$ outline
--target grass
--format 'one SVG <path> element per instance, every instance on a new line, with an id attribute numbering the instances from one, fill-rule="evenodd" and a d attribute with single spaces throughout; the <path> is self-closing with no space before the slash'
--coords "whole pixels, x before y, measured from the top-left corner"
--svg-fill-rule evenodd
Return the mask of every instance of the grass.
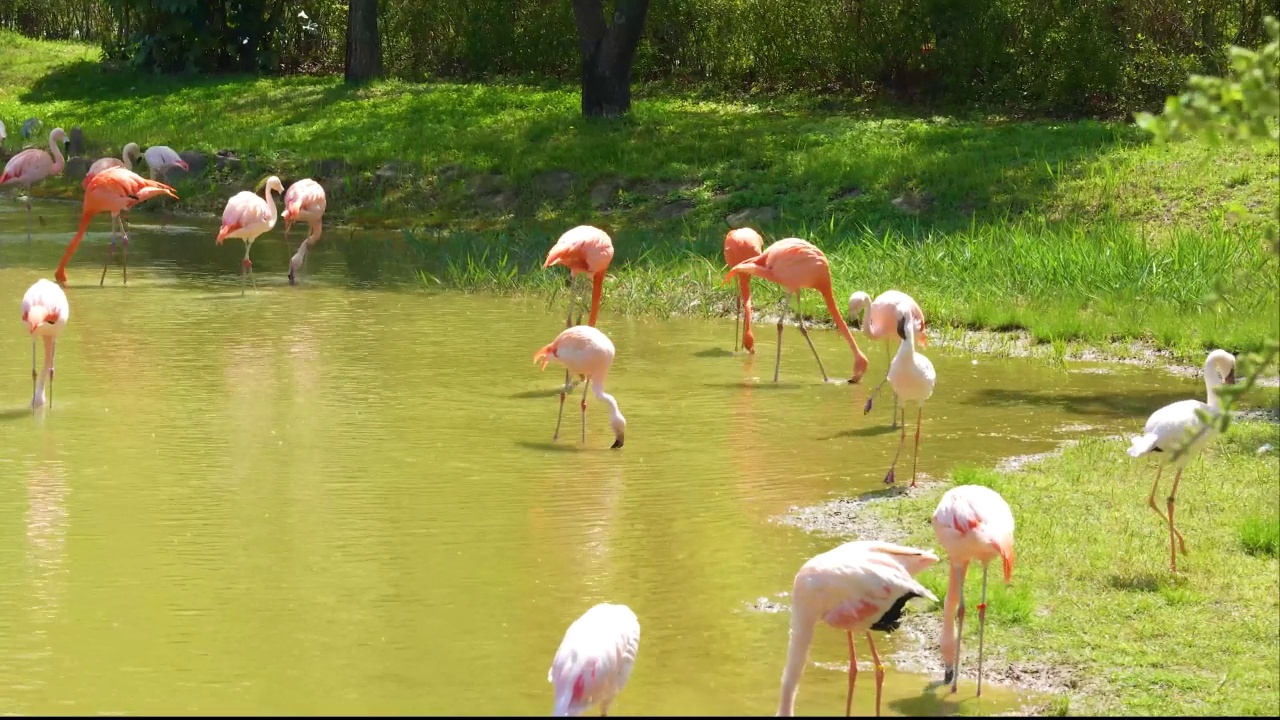
<path id="1" fill-rule="evenodd" d="M 36 41 L 0 31 L 0 113 L 15 135 L 25 117 L 39 117 L 45 134 L 55 125 L 83 128 L 91 160 L 133 141 L 207 153 L 230 148 L 244 161 L 239 168 L 215 168 L 174 182 L 187 208 L 218 213 L 228 197 L 276 172 L 287 182 L 311 174 L 327 184 L 332 222 L 405 230 L 427 282 L 502 292 L 554 292 L 564 273 L 533 272 L 556 235 L 587 221 L 611 231 L 618 249 L 606 304 L 626 312 L 729 312 L 732 295 L 722 284 L 721 242 L 730 214 L 763 207 L 774 218 L 749 221 L 770 238 L 805 236 L 829 253 L 837 294 L 902 287 L 922 302 L 935 328 L 1024 329 L 1037 341 L 1055 346 L 1140 339 L 1199 364 L 1206 349 L 1251 350 L 1275 334 L 1278 265 L 1261 239 L 1278 183 L 1275 146 L 1212 150 L 1194 142 L 1154 148 L 1130 125 L 1102 122 L 1012 121 L 988 115 L 918 116 L 853 100 L 791 96 L 747 102 L 638 88 L 634 114 L 620 122 L 583 121 L 575 87 L 502 81 L 485 84 L 381 82 L 353 90 L 336 78 L 173 77 L 135 74 L 101 65 L 95 47 Z M 79 184 L 68 178 L 37 185 L 36 196 L 79 197 Z M 1218 281 L 1228 290 L 1231 306 L 1211 306 L 1203 300 Z M 804 312 L 827 316 L 816 295 L 802 304 Z M 763 304 L 780 296 L 761 287 Z"/>
<path id="2" fill-rule="evenodd" d="M 1008 473 L 968 468 L 956 469 L 949 486 L 866 507 L 887 522 L 928 516 L 950 485 L 981 484 L 997 490 L 1011 505 L 1017 524 L 1013 584 L 1005 588 L 996 568 L 989 586 L 987 648 L 1011 662 L 1069 669 L 1075 690 L 1051 704 L 1050 714 L 1195 715 L 1275 715 L 1280 708 L 1280 570 L 1275 553 L 1280 490 L 1280 462 L 1276 454 L 1277 424 L 1239 421 L 1184 472 L 1178 495 L 1178 527 L 1187 539 L 1189 555 L 1180 557 L 1178 577 L 1169 573 L 1168 532 L 1145 502 L 1155 472 L 1149 463 L 1127 460 L 1122 439 L 1089 439 L 1041 463 Z M 930 525 L 902 522 L 908 544 L 937 548 Z M 941 599 L 946 589 L 946 560 L 920 577 Z M 966 622 L 964 642 L 971 669 L 977 636 L 976 622 Z M 978 598 L 981 569 L 969 573 L 965 597 Z M 1157 498 L 1167 495 L 1172 477 L 1166 473 Z M 1264 443 L 1274 446 L 1268 453 L 1256 452 Z"/>

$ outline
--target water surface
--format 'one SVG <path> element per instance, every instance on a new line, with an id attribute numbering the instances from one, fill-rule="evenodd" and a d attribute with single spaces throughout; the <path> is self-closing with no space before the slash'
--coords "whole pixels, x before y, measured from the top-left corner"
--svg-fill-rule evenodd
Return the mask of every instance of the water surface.
<path id="1" fill-rule="evenodd" d="M 563 310 L 535 302 L 420 290 L 407 277 L 394 235 L 328 233 L 313 253 L 299 287 L 286 284 L 288 248 L 276 229 L 253 246 L 259 291 L 239 294 L 240 241 L 215 246 L 216 221 L 135 212 L 127 288 L 116 264 L 98 288 L 110 222 L 98 219 L 69 269 L 72 316 L 58 348 L 53 408 L 30 411 L 30 342 L 17 319 L 21 295 L 36 278 L 52 276 L 79 207 L 36 200 L 43 222 L 28 244 L 21 204 L 0 195 L 0 290 L 14 321 L 0 338 L 0 705 L 16 713 L 543 714 L 552 708 L 547 669 L 567 625 L 595 602 L 630 604 L 642 622 L 641 651 L 630 684 L 613 709 L 618 714 L 773 714 L 786 646 L 788 614 L 752 612 L 749 603 L 787 591 L 800 564 L 833 543 L 770 521 L 790 508 L 879 488 L 898 441 L 885 401 L 864 417 L 867 386 L 824 385 L 799 333 L 785 332 L 781 384 L 772 385 L 773 331 L 760 326 L 757 358 L 730 355 L 732 320 L 636 320 L 603 311 L 599 324 L 619 348 L 609 385 L 629 423 L 626 448 L 613 452 L 606 408 L 589 397 L 587 443 L 580 445 L 577 400 L 566 403 L 565 433 L 552 445 L 560 369 L 534 367 L 531 354 L 563 330 Z M 940 477 L 957 463 L 991 464 L 1006 456 L 1044 451 L 1081 432 L 1131 432 L 1163 402 L 1202 395 L 1203 384 L 1157 371 L 1067 372 L 1032 362 L 972 358 L 931 350 L 940 380 L 924 416 L 919 472 Z M 885 713 L 999 712 L 1021 700 L 1011 689 L 991 688 L 980 704 L 962 691 L 963 706 L 925 687 L 928 678 L 889 670 Z M 819 631 L 796 708 L 806 715 L 844 710 L 843 633 Z M 849 376 L 849 352 L 834 331 L 815 331 L 814 339 L 832 376 Z M 862 673 L 854 714 L 873 713 L 872 673 Z M 883 347 L 870 345 L 871 382 L 885 373 Z M 910 434 L 898 478 L 910 482 Z M 910 638 L 880 640 L 885 655 Z"/>

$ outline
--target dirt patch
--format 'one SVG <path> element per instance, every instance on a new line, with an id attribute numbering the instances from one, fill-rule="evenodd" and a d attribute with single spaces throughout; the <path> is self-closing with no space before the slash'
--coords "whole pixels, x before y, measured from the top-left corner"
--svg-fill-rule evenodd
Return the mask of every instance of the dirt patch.
<path id="1" fill-rule="evenodd" d="M 893 519 L 880 517 L 878 513 L 866 511 L 871 504 L 888 502 L 903 496 L 913 496 L 925 493 L 938 484 L 927 476 L 923 475 L 917 477 L 917 487 L 911 488 L 909 483 L 899 484 L 892 487 L 867 493 L 857 498 L 836 499 L 820 505 L 807 507 L 793 506 L 785 515 L 775 518 L 773 522 L 793 526 L 811 533 L 850 540 L 872 538 L 896 543 L 904 541 L 907 535 L 902 526 Z"/>

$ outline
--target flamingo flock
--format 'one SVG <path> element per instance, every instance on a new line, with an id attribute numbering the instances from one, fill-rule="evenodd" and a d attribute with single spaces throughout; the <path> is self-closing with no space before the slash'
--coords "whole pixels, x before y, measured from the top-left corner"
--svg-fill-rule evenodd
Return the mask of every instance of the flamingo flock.
<path id="1" fill-rule="evenodd" d="M 818 623 L 846 632 L 849 660 L 845 714 L 850 714 L 858 672 L 854 636 L 864 638 L 873 662 L 876 716 L 880 715 L 885 671 L 872 632 L 891 633 L 899 628 L 908 602 L 916 598 L 939 601 L 916 577 L 941 559 L 932 551 L 873 540 L 843 543 L 804 562 L 793 579 L 790 630 L 777 713 L 791 716 Z M 127 144 L 119 157 L 100 158 L 86 173 L 80 223 L 55 272 L 56 283 L 42 278 L 31 286 L 22 298 L 21 317 L 32 340 L 32 409 L 52 404 L 56 345 L 70 319 L 66 269 L 95 215 L 111 214 L 112 241 L 100 282 L 102 286 L 116 247 L 117 227 L 122 244 L 122 272 L 127 286 L 128 231 L 123 215 L 139 204 L 158 197 L 180 198 L 163 180 L 172 168 L 188 166 L 170 147 L 152 145 L 143 154 L 136 143 Z M 619 351 L 598 325 L 607 274 L 615 254 L 612 237 L 600 228 L 582 224 L 563 233 L 548 251 L 542 268 L 566 267 L 569 297 L 564 330 L 532 356 L 543 369 L 554 360 L 566 369 L 553 442 L 559 441 L 565 402 L 576 378 L 582 382 L 580 443 L 587 443 L 587 392 L 607 407 L 614 451 L 623 448 L 628 423 L 606 385 Z M 978 608 L 977 695 L 982 693 L 988 566 L 998 558 L 1004 583 L 1013 581 L 1015 520 L 1009 504 L 994 489 L 967 484 L 946 491 L 930 519 L 937 542 L 944 549 L 950 568 L 939 651 L 945 668 L 941 682 L 957 693 L 965 612 L 964 583 L 971 562 L 982 566 L 981 596 Z M 852 377 L 839 383 L 859 384 L 870 366 L 835 301 L 829 262 L 821 249 L 801 238 L 785 237 L 767 246 L 757 230 L 739 227 L 724 236 L 725 283 L 736 282 L 734 349 L 753 354 L 751 278 L 775 283 L 785 291 L 778 316 L 773 383 L 779 383 L 784 318 L 803 289 L 817 290 L 853 357 Z M 627 684 L 638 655 L 641 623 L 628 606 L 601 602 L 570 624 L 549 669 L 556 715 L 578 715 L 596 706 L 604 716 Z M 921 350 L 928 347 L 926 316 L 917 301 L 899 290 L 887 290 L 874 299 L 862 290 L 850 295 L 847 310 L 870 342 L 884 341 L 887 371 L 865 402 L 864 415 L 887 381 L 894 397 L 891 428 L 901 427 L 899 443 L 884 482 L 892 485 L 906 438 L 908 405 L 917 406 L 911 488 L 915 486 L 924 405 L 933 395 L 938 374 Z M 1156 410 L 1127 452 L 1134 458 L 1161 453 L 1148 504 L 1167 523 L 1170 537 L 1170 570 L 1175 573 L 1178 550 L 1186 554 L 1185 540 L 1174 524 L 1175 497 L 1185 464 L 1209 443 L 1214 427 L 1204 421 L 1223 411 L 1216 389 L 1235 380 L 1235 357 L 1223 350 L 1214 350 L 1204 364 L 1207 401 L 1183 400 Z M 273 229 L 282 214 L 286 241 L 293 223 L 306 223 L 309 231 L 288 263 L 290 285 L 322 232 L 327 199 L 322 185 L 307 177 L 285 186 L 274 174 L 263 183 L 261 194 L 242 190 L 227 201 L 215 242 L 238 237 L 246 246 L 241 271 L 242 296 L 247 282 L 257 288 L 249 253 L 255 240 Z M 49 134 L 49 151 L 31 147 L 8 161 L 0 183 L 24 188 L 30 239 L 30 186 L 63 171 L 66 134 L 58 127 Z M 1154 501 L 1164 465 L 1172 465 L 1176 472 L 1163 514 Z M 824 383 L 832 383 L 797 305 L 796 324 L 814 356 Z M 586 325 L 575 290 L 580 275 L 591 279 Z M 140 157 L 148 163 L 150 178 L 143 178 L 132 170 Z M 37 343 L 44 346 L 44 363 L 37 371 Z M 278 216 L 275 196 L 282 194 L 283 211 Z M 890 346 L 895 334 L 899 341 L 895 354 Z"/>

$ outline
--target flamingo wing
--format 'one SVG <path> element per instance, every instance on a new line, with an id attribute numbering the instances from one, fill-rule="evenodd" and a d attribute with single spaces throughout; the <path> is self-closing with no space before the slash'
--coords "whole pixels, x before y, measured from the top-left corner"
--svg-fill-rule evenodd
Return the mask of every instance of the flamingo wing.
<path id="1" fill-rule="evenodd" d="M 569 627 L 556 654 L 548 674 L 548 679 L 555 687 L 555 715 L 575 715 L 597 703 L 608 703 L 625 686 L 635 662 L 640 638 L 640 627 L 634 612 L 624 605 L 602 603 L 591 608 Z"/>

